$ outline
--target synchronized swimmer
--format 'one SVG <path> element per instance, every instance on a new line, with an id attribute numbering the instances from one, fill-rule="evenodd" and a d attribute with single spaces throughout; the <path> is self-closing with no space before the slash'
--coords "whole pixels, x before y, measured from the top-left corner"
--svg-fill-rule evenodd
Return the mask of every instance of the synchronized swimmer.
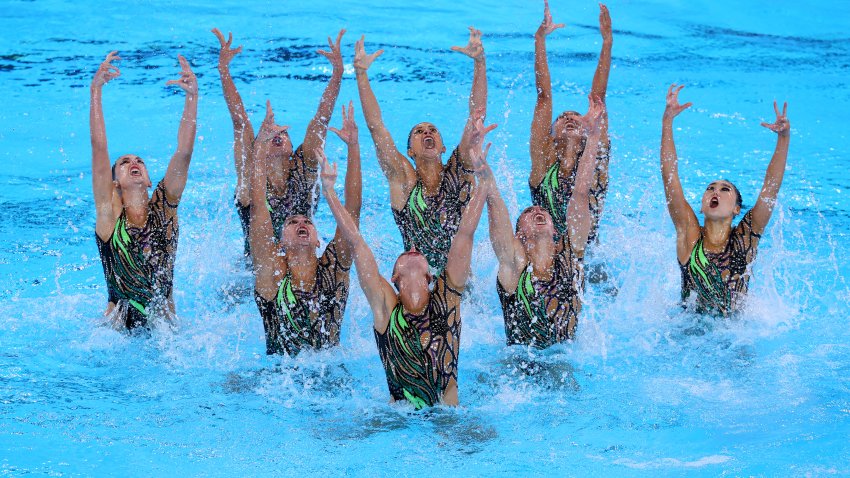
<path id="1" fill-rule="evenodd" d="M 364 36 L 356 42 L 353 63 L 361 106 L 380 166 L 389 184 L 390 207 L 404 244 L 389 278 L 382 277 L 374 255 L 359 229 L 362 199 L 359 135 L 352 102 L 342 108 L 342 129 L 329 127 L 343 76 L 342 31 L 319 54 L 331 61 L 332 74 L 300 146 L 295 149 L 285 126 L 276 124 L 271 102 L 267 100 L 265 117 L 256 135 L 229 69 L 242 47 L 232 48 L 232 35 L 212 29 L 220 44 L 218 67 L 223 92 L 233 125 L 233 147 L 237 178 L 234 198 L 244 234 L 244 252 L 253 272 L 255 301 L 265 329 L 267 354 L 295 355 L 304 350 L 338 346 L 348 295 L 352 263 L 372 312 L 375 340 L 392 401 L 408 401 L 414 408 L 459 404 L 458 377 L 463 294 L 469 278 L 474 234 L 486 205 L 490 238 L 498 265 L 495 289 L 503 309 L 506 343 L 540 349 L 575 340 L 585 282 L 584 257 L 601 240 L 597 231 L 609 182 L 610 139 L 606 98 L 613 40 L 609 9 L 600 3 L 599 26 L 603 43 L 590 90 L 588 112 L 565 111 L 553 119 L 553 99 L 545 38 L 565 25 L 554 23 L 546 0 L 543 19 L 534 36 L 534 66 L 537 97 L 529 139 L 531 203 L 513 223 L 487 159 L 486 135 L 497 125 L 486 125 L 487 79 L 482 32 L 470 26 L 468 45 L 451 47 L 474 61 L 468 114 L 460 141 L 444 164 L 445 145 L 437 127 L 428 121 L 415 125 L 408 134 L 405 156 L 392 139 L 369 81 L 368 69 L 383 50 L 366 53 Z M 151 183 L 143 158 L 125 153 L 110 164 L 101 99 L 103 86 L 120 75 L 117 52 L 111 52 L 97 69 L 91 85 L 92 180 L 96 211 L 95 237 L 108 289 L 106 320 L 119 331 L 148 330 L 156 320 L 174 323 L 173 276 L 178 237 L 178 205 L 186 183 L 196 134 L 198 82 L 186 59 L 179 55 L 180 79 L 167 81 L 186 92 L 176 151 L 151 197 Z M 711 181 L 701 199 L 702 225 L 683 194 L 673 133 L 673 119 L 692 104 L 677 101 L 683 86 L 669 86 L 662 123 L 661 170 L 668 211 L 675 227 L 677 257 L 682 276 L 682 306 L 696 312 L 724 317 L 743 309 L 756 250 L 774 209 L 786 166 L 790 137 L 787 104 L 774 106 L 776 121 L 761 124 L 778 135 L 776 147 L 755 205 L 733 226 L 744 205 L 738 188 L 726 179 Z M 343 204 L 336 192 L 337 167 L 323 153 L 328 129 L 348 145 Z M 313 216 L 318 206 L 317 178 L 336 224 L 336 234 L 321 253 Z"/>

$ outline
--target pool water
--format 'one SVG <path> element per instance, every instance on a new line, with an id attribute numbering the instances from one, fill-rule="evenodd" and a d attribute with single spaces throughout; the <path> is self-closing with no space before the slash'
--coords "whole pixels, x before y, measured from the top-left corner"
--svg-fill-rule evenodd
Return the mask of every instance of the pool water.
<path id="1" fill-rule="evenodd" d="M 532 35 L 543 15 L 539 2 L 432 2 L 399 6 L 393 2 L 186 2 L 105 3 L 3 1 L 0 65 L 0 140 L 0 471 L 4 475 L 411 475 L 594 475 L 817 476 L 850 474 L 850 348 L 847 299 L 850 173 L 846 170 L 850 3 L 824 1 L 752 5 L 729 1 L 611 1 L 615 48 L 608 97 L 612 141 L 611 182 L 594 261 L 603 264 L 609 280 L 587 286 L 576 342 L 541 352 L 507 347 L 495 285 L 496 266 L 483 218 L 474 249 L 472 293 L 463 304 L 459 407 L 416 412 L 407 404 L 391 404 L 372 332 L 370 309 L 354 277 L 339 348 L 289 357 L 265 356 L 263 326 L 251 296 L 252 281 L 239 260 L 243 240 L 232 200 L 235 183 L 231 127 L 217 72 L 218 41 L 208 30 L 217 26 L 245 47 L 230 67 L 256 126 L 268 97 L 296 142 L 300 141 L 331 71 L 327 60 L 313 53 L 343 26 L 346 72 L 337 106 L 355 99 L 363 157 L 364 195 L 362 229 L 386 274 L 402 245 L 388 206 L 388 189 L 362 118 L 351 64 L 354 41 L 365 33 L 368 51 L 386 49 L 369 71 L 388 128 L 399 142 L 417 121 L 434 121 L 450 147 L 458 142 L 466 118 L 472 63 L 448 47 L 465 44 L 470 23 L 483 30 L 489 77 L 489 120 L 497 123 L 490 159 L 513 217 L 529 202 L 527 141 L 535 97 Z M 90 78 L 109 50 L 120 51 L 122 75 L 103 89 L 111 155 L 134 153 L 146 159 L 154 182 L 161 178 L 174 147 L 183 95 L 164 86 L 178 72 L 177 53 L 191 59 L 201 90 L 198 136 L 187 188 L 180 206 L 181 235 L 174 277 L 179 330 L 155 329 L 150 337 L 128 336 L 99 326 L 107 294 L 95 243 L 88 118 Z M 748 309 L 737 319 L 706 319 L 681 312 L 673 228 L 664 203 L 658 156 L 665 88 L 672 82 L 687 84 L 679 98 L 695 105 L 675 120 L 682 183 L 693 205 L 708 182 L 722 176 L 738 184 L 746 205 L 754 204 L 776 137 L 758 123 L 773 120 L 772 100 L 787 101 L 793 132 L 785 181 L 755 264 Z M 600 45 L 597 4 L 552 1 L 554 21 L 569 25 L 547 39 L 556 110 L 584 109 Z M 333 236 L 334 222 L 323 202 L 316 219 L 324 241 Z M 326 151 L 344 169 L 344 144 L 330 133 Z"/>

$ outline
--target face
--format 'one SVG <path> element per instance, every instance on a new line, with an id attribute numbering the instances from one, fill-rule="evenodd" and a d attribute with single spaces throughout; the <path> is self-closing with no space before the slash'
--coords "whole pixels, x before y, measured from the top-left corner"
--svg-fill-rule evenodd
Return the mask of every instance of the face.
<path id="1" fill-rule="evenodd" d="M 517 236 L 524 244 L 527 240 L 542 237 L 554 238 L 555 234 L 555 229 L 550 215 L 545 208 L 538 206 L 531 206 L 522 212 L 517 222 Z"/>
<path id="2" fill-rule="evenodd" d="M 276 158 L 287 158 L 292 155 L 293 150 L 292 143 L 287 131 L 283 131 L 283 132 L 274 136 L 271 141 L 270 156 Z"/>
<path id="3" fill-rule="evenodd" d="M 146 187 L 151 187 L 151 182 L 144 161 L 139 157 L 135 155 L 125 155 L 118 158 L 113 168 L 113 179 L 119 188 L 128 187 L 134 185 L 142 185 Z"/>
<path id="4" fill-rule="evenodd" d="M 580 139 L 584 137 L 585 135 L 584 129 L 579 119 L 581 115 L 577 112 L 573 111 L 567 111 L 558 116 L 558 117 L 553 124 L 552 129 L 552 134 L 555 140 Z"/>
<path id="5" fill-rule="evenodd" d="M 411 131 L 409 137 L 409 144 L 408 155 L 413 158 L 422 157 L 427 157 L 431 158 L 438 157 L 446 151 L 440 134 L 436 127 L 430 123 L 425 122 L 416 125 Z"/>
<path id="6" fill-rule="evenodd" d="M 394 267 L 391 280 L 396 286 L 401 296 L 403 303 L 408 307 L 415 306 L 427 300 L 430 294 L 429 285 L 432 278 L 427 260 L 422 254 L 416 251 L 408 251 L 399 256 Z"/>
<path id="7" fill-rule="evenodd" d="M 315 248 L 319 246 L 317 231 L 312 221 L 308 217 L 301 215 L 293 215 L 285 220 L 281 234 L 281 245 L 287 250 L 298 247 L 310 247 Z"/>
<path id="8" fill-rule="evenodd" d="M 736 216 L 740 211 L 740 206 L 737 205 L 737 193 L 734 186 L 727 181 L 719 180 L 709 184 L 703 195 L 701 205 L 701 210 L 707 219 L 722 219 Z"/>

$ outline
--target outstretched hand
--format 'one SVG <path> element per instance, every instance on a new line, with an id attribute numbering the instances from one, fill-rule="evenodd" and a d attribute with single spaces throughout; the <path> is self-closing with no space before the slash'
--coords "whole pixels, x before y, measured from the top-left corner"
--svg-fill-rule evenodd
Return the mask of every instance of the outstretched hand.
<path id="1" fill-rule="evenodd" d="M 684 86 L 685 85 L 680 85 L 672 84 L 668 90 L 666 100 L 666 106 L 663 117 L 671 120 L 686 109 L 692 106 L 691 102 L 680 105 L 678 101 L 678 95 Z"/>
<path id="2" fill-rule="evenodd" d="M 599 132 L 603 123 L 604 114 L 606 110 L 605 102 L 598 96 L 591 94 L 589 97 L 589 108 L 586 114 L 580 117 L 579 120 L 589 135 Z"/>
<path id="3" fill-rule="evenodd" d="M 230 62 L 237 54 L 241 53 L 242 49 L 241 45 L 235 49 L 231 49 L 232 39 L 232 33 L 228 32 L 228 37 L 226 41 L 221 31 L 214 27 L 211 32 L 216 35 L 220 43 L 221 47 L 219 55 L 219 68 L 224 68 L 228 66 Z"/>
<path id="4" fill-rule="evenodd" d="M 380 49 L 371 54 L 366 54 L 365 47 L 365 34 L 355 43 L 354 70 L 366 71 L 371 65 L 374 60 L 384 52 L 384 50 Z"/>
<path id="5" fill-rule="evenodd" d="M 610 14 L 606 5 L 600 3 L 600 13 L 599 17 L 600 31 L 604 41 L 612 41 L 613 37 L 612 30 L 612 25 L 611 21 Z"/>
<path id="6" fill-rule="evenodd" d="M 346 112 L 345 105 L 342 105 L 343 126 L 341 130 L 334 127 L 327 128 L 338 135 L 342 141 L 349 145 L 358 143 L 358 128 L 354 120 L 353 105 L 353 101 L 350 101 L 348 111 Z"/>
<path id="7" fill-rule="evenodd" d="M 484 56 L 484 48 L 481 40 L 482 32 L 471 26 L 469 27 L 470 35 L 468 43 L 465 47 L 456 46 L 452 46 L 450 50 L 460 52 L 477 61 L 483 60 Z"/>
<path id="8" fill-rule="evenodd" d="M 92 80 L 92 87 L 100 87 L 116 77 L 120 76 L 120 70 L 112 62 L 121 60 L 117 51 L 112 51 L 107 56 L 105 60 L 101 63 Z"/>
<path id="9" fill-rule="evenodd" d="M 497 124 L 492 124 L 488 126 L 484 126 L 484 108 L 480 108 L 475 111 L 475 118 L 469 139 L 469 144 L 475 148 L 479 148 L 483 143 L 485 135 L 491 131 L 497 128 Z"/>
<path id="10" fill-rule="evenodd" d="M 197 95 L 198 89 L 197 79 L 188 62 L 182 55 L 178 55 L 178 59 L 181 66 L 180 78 L 178 79 L 167 81 L 166 85 L 177 85 L 187 93 L 187 95 Z"/>
<path id="11" fill-rule="evenodd" d="M 321 169 L 320 176 L 321 181 L 324 191 L 333 191 L 334 186 L 338 175 L 337 170 L 337 164 L 330 164 L 324 152 L 323 148 L 318 147 L 313 151 L 318 161 Z"/>
<path id="12" fill-rule="evenodd" d="M 776 101 L 774 101 L 774 108 L 776 115 L 776 121 L 773 123 L 762 122 L 761 125 L 776 133 L 782 137 L 788 137 L 790 134 L 790 123 L 786 115 L 787 107 L 787 102 L 783 103 L 783 108 L 781 114 Z"/>
<path id="13" fill-rule="evenodd" d="M 261 143 L 267 143 L 275 141 L 279 141 L 281 136 L 288 130 L 289 126 L 282 126 L 275 124 L 275 119 L 270 100 L 267 100 L 266 109 L 266 113 L 256 140 Z"/>
<path id="14" fill-rule="evenodd" d="M 544 18 L 540 26 L 537 31 L 538 35 L 547 36 L 551 33 L 556 30 L 564 27 L 566 25 L 564 23 L 554 24 L 552 18 L 549 7 L 548 0 L 544 0 Z"/>
<path id="15" fill-rule="evenodd" d="M 485 135 L 496 128 L 498 124 L 492 124 L 488 126 L 484 126 L 483 116 L 478 116 L 473 127 L 473 132 L 470 143 L 469 156 L 470 163 L 475 174 L 480 180 L 493 179 L 493 174 L 486 160 L 486 158 L 492 143 L 487 143 L 486 147 L 482 148 Z"/>
<path id="16" fill-rule="evenodd" d="M 343 60 L 340 46 L 342 37 L 346 31 L 345 29 L 341 29 L 334 44 L 329 36 L 328 39 L 328 44 L 331 51 L 317 50 L 317 53 L 327 58 L 331 63 L 334 69 L 338 69 L 340 72 L 343 67 Z"/>

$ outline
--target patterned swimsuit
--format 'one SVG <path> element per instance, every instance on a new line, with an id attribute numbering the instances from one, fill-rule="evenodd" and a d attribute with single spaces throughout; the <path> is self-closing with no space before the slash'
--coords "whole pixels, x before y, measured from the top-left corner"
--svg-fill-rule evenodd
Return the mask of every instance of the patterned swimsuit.
<path id="1" fill-rule="evenodd" d="M 340 329 L 348 295 L 350 266 L 346 267 L 339 262 L 336 250 L 336 244 L 333 240 L 326 248 L 318 263 L 314 288 L 309 291 L 299 291 L 293 287 L 289 273 L 284 277 L 279 286 L 277 294 L 273 300 L 266 300 L 255 290 L 255 300 L 262 318 L 266 335 L 266 354 L 280 354 L 284 353 L 294 356 L 304 348 L 319 349 L 338 345 L 340 340 Z"/>
<path id="2" fill-rule="evenodd" d="M 304 158 L 302 145 L 294 151 L 289 160 L 291 164 L 289 175 L 286 184 L 286 191 L 284 195 L 275 195 L 270 188 L 267 192 L 267 207 L 270 213 L 276 241 L 280 236 L 284 222 L 289 217 L 297 214 L 312 217 L 316 210 L 318 202 L 317 175 L 317 170 L 308 166 Z M 251 206 L 241 205 L 234 197 L 234 201 L 240 220 L 244 236 L 244 253 L 246 257 L 250 257 L 250 216 Z"/>
<path id="3" fill-rule="evenodd" d="M 418 180 L 401 211 L 393 209 L 393 215 L 401 233 L 405 250 L 409 250 L 413 246 L 425 256 L 430 266 L 441 272 L 444 268 L 453 237 L 459 226 L 463 211 L 469 200 L 472 187 L 472 171 L 463 168 L 458 151 L 456 148 L 443 169 L 442 177 L 437 195 L 430 197 L 424 195 L 422 182 Z"/>
<path id="4" fill-rule="evenodd" d="M 507 345 L 529 345 L 539 349 L 544 349 L 554 344 L 573 339 L 577 322 L 578 313 L 581 309 L 580 295 L 583 285 L 583 272 L 582 259 L 573 253 L 565 234 L 562 240 L 560 250 L 555 257 L 551 279 L 547 281 L 537 279 L 533 276 L 531 263 L 520 274 L 516 290 L 510 294 L 497 279 L 497 291 L 503 310 Z"/>
<path id="5" fill-rule="evenodd" d="M 549 168 L 540 184 L 530 187 L 533 205 L 544 207 L 550 214 L 557 231 L 562 235 L 566 233 L 567 221 L 567 212 L 569 203 L 575 183 L 578 161 L 574 165 L 572 172 L 566 178 L 561 174 L 560 161 L 555 161 Z M 595 175 L 589 191 L 589 197 L 591 216 L 591 228 L 588 238 L 588 243 L 594 240 L 597 235 L 599 222 L 608 186 L 608 165 L 610 157 L 610 142 L 606 145 L 600 144 L 597 154 Z"/>
<path id="6" fill-rule="evenodd" d="M 457 372 L 461 325 L 459 309 L 462 290 L 455 290 L 447 284 L 445 272 L 438 277 L 425 310 L 421 315 L 415 315 L 405 311 L 400 301 L 392 311 L 386 331 L 382 333 L 374 330 L 379 353 L 384 367 L 391 396 L 396 400 L 408 400 L 418 409 L 439 403 L 445 390 L 452 380 L 457 381 Z"/>
<path id="7" fill-rule="evenodd" d="M 696 243 L 686 263 L 680 265 L 682 276 L 682 301 L 686 302 L 692 293 L 696 292 L 696 310 L 700 313 L 713 313 L 721 315 L 728 315 L 732 312 L 739 310 L 747 293 L 750 276 L 750 265 L 756 256 L 759 241 L 761 236 L 752 231 L 752 211 L 748 211 L 732 232 L 724 250 L 719 253 L 710 253 L 704 250 L 702 233 Z"/>
<path id="8" fill-rule="evenodd" d="M 148 204 L 147 221 L 143 227 L 132 227 L 127 222 L 126 213 L 122 212 L 109 239 L 105 241 L 95 234 L 98 249 L 102 263 L 108 291 L 108 300 L 117 306 L 119 313 L 126 314 L 121 318 L 128 329 L 147 326 L 148 318 L 154 310 L 161 312 L 168 307 L 173 287 L 173 271 L 179 231 L 177 212 L 178 204 L 168 201 L 163 180 L 157 186 Z"/>

